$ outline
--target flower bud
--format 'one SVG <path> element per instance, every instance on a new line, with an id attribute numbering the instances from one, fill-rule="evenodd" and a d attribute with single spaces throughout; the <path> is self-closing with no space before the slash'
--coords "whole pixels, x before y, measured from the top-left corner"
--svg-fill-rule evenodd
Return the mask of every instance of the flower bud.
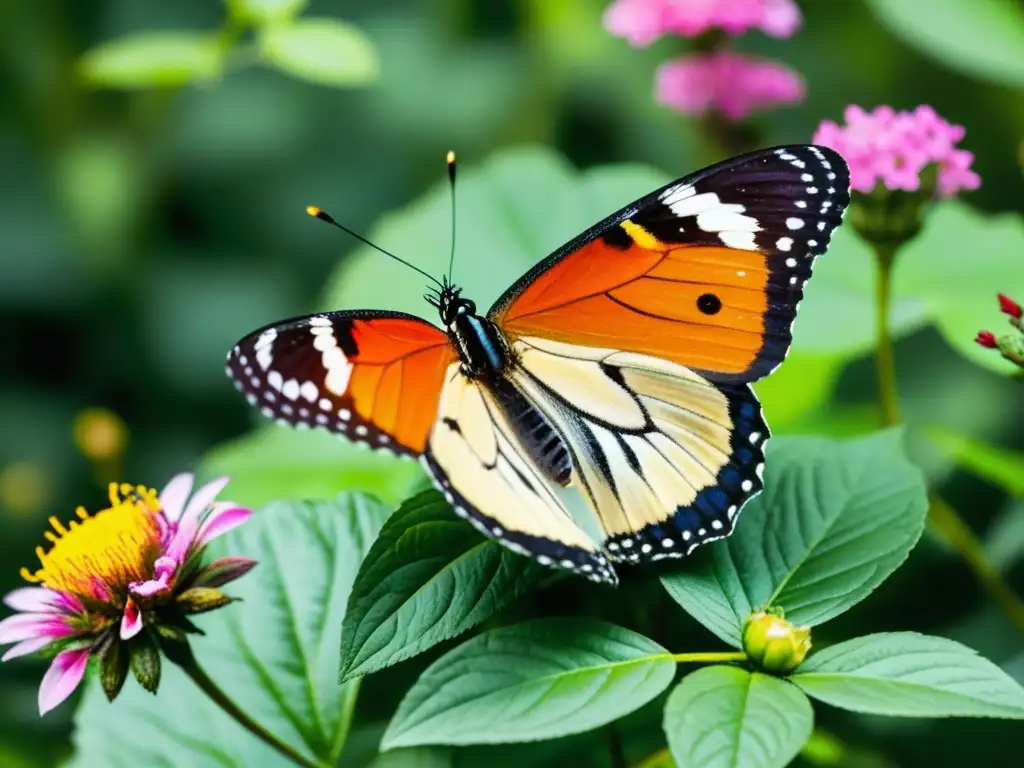
<path id="1" fill-rule="evenodd" d="M 194 587 L 180 594 L 177 599 L 177 604 L 186 614 L 201 613 L 217 609 L 231 603 L 235 599 L 212 587 Z"/>
<path id="2" fill-rule="evenodd" d="M 1001 311 L 1014 319 L 1019 320 L 1024 316 L 1024 311 L 1020 305 L 1002 293 L 998 293 L 998 299 Z"/>
<path id="3" fill-rule="evenodd" d="M 810 627 L 795 627 L 781 616 L 760 611 L 751 615 L 744 627 L 742 636 L 743 648 L 750 659 L 765 671 L 776 674 L 787 674 L 795 669 L 805 658 L 811 647 Z"/>
<path id="4" fill-rule="evenodd" d="M 984 331 L 979 331 L 975 339 L 976 343 L 985 348 L 992 349 L 998 348 L 998 344 L 995 335 L 991 332 L 982 330 Z"/>

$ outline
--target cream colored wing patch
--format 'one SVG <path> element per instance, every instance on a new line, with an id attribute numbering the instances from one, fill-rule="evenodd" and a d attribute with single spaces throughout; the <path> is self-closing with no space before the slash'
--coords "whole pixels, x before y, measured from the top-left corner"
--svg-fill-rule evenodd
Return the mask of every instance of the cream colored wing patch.
<path id="1" fill-rule="evenodd" d="M 700 544 L 729 535 L 742 505 L 762 489 L 763 445 L 769 435 L 756 397 L 748 385 L 716 385 L 686 367 L 647 355 L 574 345 L 530 337 L 515 338 L 511 347 L 520 365 L 508 378 L 551 421 L 568 445 L 573 458 L 573 484 L 583 492 L 607 536 L 604 546 L 610 559 L 633 562 L 683 556 Z"/>
<path id="2" fill-rule="evenodd" d="M 505 414 L 490 391 L 462 374 L 456 362 L 447 369 L 436 425 L 430 435 L 422 461 L 458 515 L 469 520 L 480 532 L 520 554 L 533 556 L 542 564 L 572 570 L 593 580 L 616 584 L 617 578 L 607 559 L 567 512 L 548 479 L 523 451 Z"/>

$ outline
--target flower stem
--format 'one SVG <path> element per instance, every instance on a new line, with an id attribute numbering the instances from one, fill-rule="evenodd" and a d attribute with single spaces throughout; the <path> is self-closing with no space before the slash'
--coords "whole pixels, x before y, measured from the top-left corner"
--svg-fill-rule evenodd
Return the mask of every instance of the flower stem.
<path id="1" fill-rule="evenodd" d="M 199 665 L 191 651 L 177 655 L 171 660 L 177 663 L 196 685 L 201 690 L 229 716 L 256 737 L 299 766 L 306 768 L 327 768 L 327 763 L 305 757 L 290 746 L 276 737 L 251 718 L 230 699 Z"/>
<path id="2" fill-rule="evenodd" d="M 894 346 L 889 330 L 890 317 L 892 269 L 896 248 L 875 243 L 876 263 L 876 369 L 879 399 L 883 426 L 893 426 L 901 422 L 897 385 L 896 380 Z"/>
<path id="3" fill-rule="evenodd" d="M 709 663 L 739 661 L 745 661 L 747 657 L 746 653 L 742 651 L 736 651 L 732 652 L 712 652 L 690 653 L 672 654 L 672 659 L 678 663 Z"/>
<path id="4" fill-rule="evenodd" d="M 929 497 L 928 520 L 932 529 L 938 533 L 969 567 L 981 585 L 1011 621 L 1024 632 L 1024 601 L 1009 587 L 989 561 L 980 542 L 969 527 L 950 504 L 933 492 Z M 894 348 L 889 329 L 889 310 L 891 299 L 891 277 L 895 248 L 886 245 L 874 244 L 876 256 L 876 331 L 877 335 L 876 366 L 883 427 L 900 424 L 899 400 L 896 380 Z"/>

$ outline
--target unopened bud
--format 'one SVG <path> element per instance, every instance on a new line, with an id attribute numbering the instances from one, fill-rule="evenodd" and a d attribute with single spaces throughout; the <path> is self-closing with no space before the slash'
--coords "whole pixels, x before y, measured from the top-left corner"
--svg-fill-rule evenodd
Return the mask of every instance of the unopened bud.
<path id="1" fill-rule="evenodd" d="M 1018 303 L 1001 293 L 997 294 L 1000 306 L 1000 310 L 1014 319 L 1019 320 L 1024 316 L 1024 311 Z"/>
<path id="2" fill-rule="evenodd" d="M 796 627 L 782 617 L 761 611 L 751 615 L 744 627 L 742 637 L 744 650 L 751 660 L 767 672 L 778 674 L 787 674 L 795 669 L 805 658 L 811 647 L 810 627 Z"/>
<path id="3" fill-rule="evenodd" d="M 208 612 L 222 607 L 232 602 L 235 599 L 212 587 L 193 587 L 180 594 L 177 598 L 176 603 L 187 614 Z"/>

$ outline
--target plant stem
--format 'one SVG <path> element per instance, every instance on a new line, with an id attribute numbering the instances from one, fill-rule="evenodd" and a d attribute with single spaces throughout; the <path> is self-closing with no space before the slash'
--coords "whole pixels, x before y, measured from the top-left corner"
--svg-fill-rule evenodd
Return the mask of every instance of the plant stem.
<path id="1" fill-rule="evenodd" d="M 190 650 L 179 658 L 173 659 L 199 688 L 230 717 L 255 736 L 297 765 L 306 768 L 327 768 L 328 764 L 304 756 L 269 732 L 240 709 L 217 685 L 198 664 Z"/>
<path id="2" fill-rule="evenodd" d="M 973 572 L 977 580 L 1012 622 L 1024 632 L 1024 601 L 1009 587 L 989 561 L 980 542 L 969 527 L 950 504 L 933 492 L 929 497 L 928 520 L 933 530 L 941 536 Z M 876 332 L 877 336 L 876 367 L 883 426 L 894 426 L 900 423 L 899 400 L 896 380 L 893 342 L 889 330 L 889 309 L 891 297 L 891 277 L 895 248 L 890 246 L 875 244 L 876 262 Z"/>
<path id="3" fill-rule="evenodd" d="M 747 655 L 742 651 L 735 651 L 733 652 L 712 652 L 692 653 L 672 654 L 672 659 L 678 663 L 708 663 L 738 661 L 746 661 Z"/>
<path id="4" fill-rule="evenodd" d="M 609 746 L 610 758 L 612 768 L 627 768 L 627 764 L 624 753 L 621 737 L 617 729 L 616 725 L 613 723 L 608 726 L 607 730 Z"/>
<path id="5" fill-rule="evenodd" d="M 893 426 L 900 423 L 899 399 L 896 381 L 894 345 L 889 330 L 889 314 L 891 302 L 891 289 L 892 269 L 895 253 L 894 247 L 876 244 L 874 248 L 876 255 L 876 369 L 879 399 L 882 412 L 882 426 Z"/>
<path id="6" fill-rule="evenodd" d="M 1024 602 L 1009 586 L 988 559 L 981 543 L 953 507 L 936 493 L 931 493 L 930 497 L 929 520 L 933 529 L 939 532 L 942 537 L 960 556 L 992 599 L 996 602 L 1004 613 L 1020 630 L 1024 632 Z"/>

